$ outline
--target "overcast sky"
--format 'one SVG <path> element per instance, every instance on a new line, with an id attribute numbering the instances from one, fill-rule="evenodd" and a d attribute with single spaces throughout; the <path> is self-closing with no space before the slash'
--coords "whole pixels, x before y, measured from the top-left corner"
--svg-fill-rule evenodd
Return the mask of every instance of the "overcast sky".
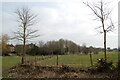
<path id="1" fill-rule="evenodd" d="M 17 29 L 18 23 L 15 21 L 17 20 L 16 17 L 15 13 L 14 13 L 17 8 L 26 7 L 30 8 L 33 13 L 38 15 L 38 22 L 36 25 L 32 26 L 32 29 L 37 29 L 39 30 L 38 34 L 42 35 L 41 36 L 37 38 L 32 40 L 31 42 L 36 43 L 41 40 L 46 42 L 47 41 L 54 40 L 58 40 L 62 38 L 64 39 L 71 40 L 80 45 L 81 45 L 84 43 L 89 46 L 102 47 L 103 47 L 103 34 L 99 34 L 95 29 L 96 27 L 100 26 L 100 23 L 94 20 L 92 19 L 94 19 L 93 15 L 91 15 L 92 11 L 81 2 L 85 1 L 86 2 L 87 0 L 30 0 L 29 2 L 24 0 L 18 0 L 18 2 L 14 2 L 17 0 L 11 0 L 11 2 L 7 0 L 3 0 L 2 5 L 2 7 L 0 4 L 0 23 L 2 27 L 2 32 L 0 29 L 0 33 L 5 33 L 12 37 L 14 36 L 13 32 L 18 30 Z M 118 47 L 118 32 L 117 28 L 118 14 L 118 0 L 104 0 L 111 2 L 109 7 L 113 9 L 112 15 L 112 19 L 114 20 L 116 26 L 116 30 L 115 31 L 108 34 L 107 37 L 107 46 L 113 48 Z M 10 41 L 9 43 L 15 44 L 19 44 L 21 42 L 15 41 Z M 94 0 L 88 0 L 89 2 L 96 1 Z M 96 0 L 97 1 L 99 0 Z"/>

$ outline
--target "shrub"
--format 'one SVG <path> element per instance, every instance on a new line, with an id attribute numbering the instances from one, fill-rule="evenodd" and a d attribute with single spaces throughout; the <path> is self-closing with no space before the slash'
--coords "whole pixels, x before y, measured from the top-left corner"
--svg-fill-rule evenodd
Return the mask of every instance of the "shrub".
<path id="1" fill-rule="evenodd" d="M 105 71 L 111 71 L 113 69 L 113 65 L 112 64 L 114 63 L 110 62 L 109 62 L 102 58 L 103 59 L 98 59 L 98 65 L 95 67 L 97 67 L 97 71 L 100 72 L 105 72 L 103 71 L 107 72 Z"/>
<path id="2" fill-rule="evenodd" d="M 108 72 L 112 71 L 114 67 L 113 66 L 112 64 L 114 63 L 110 62 L 109 62 L 102 58 L 100 59 L 96 59 L 98 60 L 97 65 L 94 66 L 89 69 L 88 69 L 91 73 L 102 72 Z"/>
<path id="3" fill-rule="evenodd" d="M 103 72 L 110 71 L 113 69 L 113 65 L 112 64 L 114 63 L 110 62 L 109 62 L 102 58 L 103 59 L 98 59 L 97 71 L 99 72 Z"/>

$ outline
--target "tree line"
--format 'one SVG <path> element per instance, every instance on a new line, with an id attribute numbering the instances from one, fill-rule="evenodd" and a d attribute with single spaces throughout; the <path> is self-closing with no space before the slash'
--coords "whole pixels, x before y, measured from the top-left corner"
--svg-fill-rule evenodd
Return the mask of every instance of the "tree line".
<path id="1" fill-rule="evenodd" d="M 43 41 L 39 41 L 39 43 L 37 44 L 33 44 L 33 43 L 26 45 L 26 54 L 31 55 L 62 55 L 77 54 L 90 54 L 88 53 L 98 54 L 99 50 L 100 49 L 90 46 L 91 47 L 86 47 L 86 45 L 81 45 L 83 46 L 78 45 L 72 41 L 68 40 L 60 39 L 58 41 L 52 40 L 54 41 L 49 41 L 45 43 Z M 20 52 L 21 54 L 22 52 L 21 48 L 22 50 L 22 45 L 16 45 L 15 50 L 20 56 Z"/>

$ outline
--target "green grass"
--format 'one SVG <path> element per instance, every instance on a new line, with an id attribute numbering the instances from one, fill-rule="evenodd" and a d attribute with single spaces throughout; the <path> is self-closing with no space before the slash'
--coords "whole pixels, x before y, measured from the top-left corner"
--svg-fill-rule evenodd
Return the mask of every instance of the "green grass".
<path id="1" fill-rule="evenodd" d="M 2 70 L 4 70 L 14 66 L 18 64 L 19 63 L 21 63 L 21 57 L 13 56 L 9 56 L 5 57 L 2 57 Z M 27 55 L 26 60 L 34 60 L 35 58 L 35 56 L 28 56 Z M 37 56 L 37 58 L 43 57 L 41 56 Z"/>
<path id="2" fill-rule="evenodd" d="M 2 70 L 8 69 L 9 68 L 21 62 L 21 57 L 12 56 L 10 57 L 2 57 Z"/>
<path id="3" fill-rule="evenodd" d="M 71 55 L 67 55 L 63 56 L 59 56 L 59 65 L 63 65 L 61 64 L 68 65 L 74 67 L 83 67 L 81 68 L 86 67 L 87 67 L 91 66 L 90 62 L 90 58 L 89 55 L 73 55 L 75 56 Z M 118 60 L 118 52 L 109 52 L 107 53 L 108 61 L 113 61 L 113 62 L 115 66 Z M 56 65 L 56 59 L 58 58 L 55 57 L 47 60 L 45 60 L 41 62 L 38 62 L 43 65 Z M 93 64 L 96 64 L 97 63 L 97 59 L 102 58 L 104 58 L 104 54 L 102 53 L 98 54 L 93 54 L 92 56 L 93 60 Z"/>
<path id="4" fill-rule="evenodd" d="M 59 65 L 62 65 L 63 64 L 75 67 L 87 67 L 91 65 L 90 62 L 90 60 L 89 55 L 67 55 L 65 56 L 59 56 Z M 21 57 L 13 56 L 10 56 L 6 57 L 2 57 L 2 70 L 4 70 L 16 65 L 21 62 Z M 108 52 L 107 55 L 109 61 L 113 61 L 114 63 L 115 66 L 118 60 L 118 52 Z M 56 56 L 47 60 L 42 61 L 38 62 L 43 65 L 56 65 Z M 102 53 L 98 54 L 94 54 L 92 55 L 93 59 L 93 64 L 96 64 L 97 63 L 97 59 L 102 58 L 104 58 L 104 54 Z M 32 56 L 30 57 L 27 57 L 26 60 L 30 60 L 29 59 L 30 58 L 31 61 L 32 60 L 36 58 Z M 39 58 L 43 56 L 38 56 Z"/>
<path id="5" fill-rule="evenodd" d="M 64 56 L 59 56 L 59 65 L 63 65 L 61 64 L 68 65 L 74 67 L 78 67 L 85 68 L 90 66 L 91 64 L 90 65 L 90 60 L 89 55 L 62 55 Z M 2 57 L 2 69 L 3 71 L 10 68 L 11 67 L 15 66 L 16 65 L 21 62 L 21 57 L 13 56 L 9 56 L 7 57 Z M 113 61 L 113 62 L 115 66 L 118 60 L 118 54 L 120 54 L 120 53 L 116 52 L 109 52 L 107 53 L 108 61 Z M 53 58 L 49 58 L 49 59 L 42 61 L 37 62 L 43 65 L 56 65 L 56 59 L 57 59 L 55 55 Z M 95 64 L 97 63 L 97 59 L 102 58 L 104 58 L 104 54 L 102 53 L 98 54 L 94 54 L 92 55 L 93 59 L 93 63 Z M 36 58 L 32 56 L 29 57 L 27 56 L 26 60 L 30 60 L 28 59 L 32 60 Z M 6 72 L 2 74 L 4 78 L 5 77 L 8 77 L 8 74 L 10 73 Z M 40 58 L 41 57 L 43 56 L 36 56 Z"/>
<path id="6" fill-rule="evenodd" d="M 18 64 L 19 63 L 21 63 L 21 57 L 19 56 L 20 57 L 14 56 L 8 56 L 6 57 L 2 57 L 2 68 L 3 72 L 2 76 L 4 77 L 8 77 L 9 75 L 10 74 L 6 71 L 3 71 L 10 68 Z M 26 60 L 34 60 L 35 58 L 35 56 L 28 56 L 27 55 Z M 37 56 L 37 58 L 43 57 L 41 56 Z M 1 64 L 1 63 L 0 62 L 0 64 Z"/>

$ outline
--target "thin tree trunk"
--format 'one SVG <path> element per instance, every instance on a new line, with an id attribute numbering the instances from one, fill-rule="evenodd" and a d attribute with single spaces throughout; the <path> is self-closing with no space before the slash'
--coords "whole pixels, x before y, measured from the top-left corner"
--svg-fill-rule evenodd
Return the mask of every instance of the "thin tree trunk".
<path id="1" fill-rule="evenodd" d="M 104 31 L 104 54 L 105 60 L 107 60 L 106 49 L 106 31 Z"/>
<path id="2" fill-rule="evenodd" d="M 25 43 L 23 46 L 23 51 L 22 60 L 22 64 L 24 64 L 25 60 Z"/>
<path id="3" fill-rule="evenodd" d="M 24 34 L 23 38 L 24 36 L 23 43 L 23 51 L 22 60 L 22 64 L 24 64 L 25 60 L 25 45 L 26 41 L 25 34 L 26 29 L 24 24 Z"/>

